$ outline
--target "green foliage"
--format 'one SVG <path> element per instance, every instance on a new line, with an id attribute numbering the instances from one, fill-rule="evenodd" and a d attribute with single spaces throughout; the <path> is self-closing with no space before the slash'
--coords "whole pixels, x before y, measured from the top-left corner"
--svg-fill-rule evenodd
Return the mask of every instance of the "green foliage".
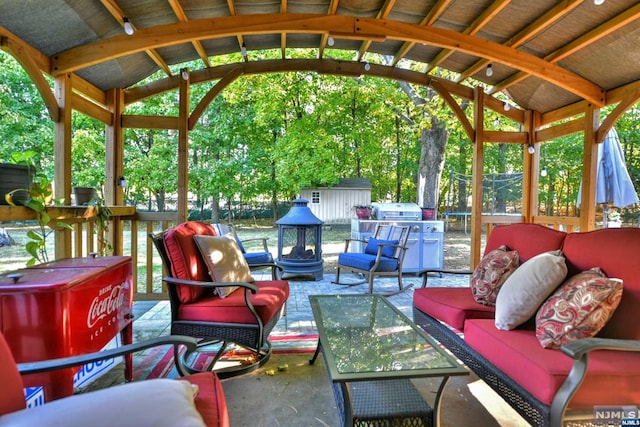
<path id="1" fill-rule="evenodd" d="M 38 225 L 37 230 L 29 230 L 26 236 L 30 239 L 25 246 L 26 251 L 31 257 L 27 262 L 27 266 L 31 266 L 37 263 L 44 263 L 49 261 L 46 244 L 48 236 L 55 230 L 50 228 L 51 218 L 47 210 L 47 206 L 51 201 L 53 196 L 51 186 L 51 182 L 44 173 L 38 172 L 30 189 L 20 189 L 14 190 L 8 194 L 7 201 L 12 205 L 11 194 L 20 191 L 28 191 L 29 195 L 28 199 L 21 203 L 26 207 L 35 212 Z M 31 161 L 35 156 L 37 152 L 31 151 L 20 153 L 12 153 L 11 158 L 15 163 L 24 164 L 36 169 Z M 56 221 L 56 227 L 62 228 L 73 229 L 70 225 L 61 221 Z"/>

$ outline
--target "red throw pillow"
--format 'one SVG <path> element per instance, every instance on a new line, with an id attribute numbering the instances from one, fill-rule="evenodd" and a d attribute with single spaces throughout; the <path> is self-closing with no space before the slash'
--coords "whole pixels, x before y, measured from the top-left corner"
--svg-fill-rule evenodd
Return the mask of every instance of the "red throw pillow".
<path id="1" fill-rule="evenodd" d="M 490 306 L 495 306 L 495 304 L 499 290 L 508 277 L 516 270 L 519 265 L 519 256 L 517 251 L 510 251 L 504 244 L 498 248 L 491 251 L 484 256 L 481 261 L 475 269 L 472 276 L 470 286 L 474 300 L 479 303 Z"/>
<path id="2" fill-rule="evenodd" d="M 536 336 L 544 348 L 557 348 L 571 341 L 595 336 L 604 326 L 610 318 L 621 300 L 623 283 L 621 279 L 608 278 L 596 267 L 578 274 L 565 281 L 558 289 L 540 308 L 536 315 Z"/>

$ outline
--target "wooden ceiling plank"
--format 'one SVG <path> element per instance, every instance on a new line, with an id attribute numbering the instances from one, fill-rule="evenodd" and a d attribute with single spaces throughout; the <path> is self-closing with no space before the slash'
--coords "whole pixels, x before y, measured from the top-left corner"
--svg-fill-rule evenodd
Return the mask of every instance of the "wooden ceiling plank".
<path id="1" fill-rule="evenodd" d="M 565 0 L 550 9 L 526 27 L 502 44 L 512 47 L 518 47 L 573 10 L 585 0 Z M 456 81 L 461 82 L 465 80 L 484 68 L 491 62 L 485 59 L 481 59 L 466 70 L 462 72 L 460 76 Z"/>
<path id="2" fill-rule="evenodd" d="M 439 19 L 449 5 L 453 0 L 438 0 L 438 2 L 431 8 L 429 12 L 425 17 L 420 23 L 420 25 L 425 26 L 430 26 Z M 406 54 L 408 52 L 411 50 L 415 43 L 413 42 L 405 42 L 394 56 L 391 65 L 395 66 Z"/>
<path id="3" fill-rule="evenodd" d="M 640 3 L 639 3 L 592 30 L 575 40 L 551 53 L 544 57 L 545 60 L 553 64 L 558 62 L 570 55 L 623 27 L 640 19 Z M 519 71 L 505 80 L 494 85 L 493 93 L 504 90 L 516 83 L 528 77 L 526 73 Z"/>

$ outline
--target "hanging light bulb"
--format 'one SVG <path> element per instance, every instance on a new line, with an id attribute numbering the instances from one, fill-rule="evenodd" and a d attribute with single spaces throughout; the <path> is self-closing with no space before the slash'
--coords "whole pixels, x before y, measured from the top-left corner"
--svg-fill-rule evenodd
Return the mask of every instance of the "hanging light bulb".
<path id="1" fill-rule="evenodd" d="M 327 41 L 327 45 L 331 47 L 332 46 L 334 46 L 335 42 L 334 38 L 331 36 L 330 35 Z"/>
<path id="2" fill-rule="evenodd" d="M 486 75 L 487 77 L 491 77 L 493 75 L 493 71 L 492 64 L 488 64 L 486 70 Z"/>
<path id="3" fill-rule="evenodd" d="M 542 177 L 546 177 L 548 173 L 546 167 L 543 167 L 543 168 L 540 173 Z"/>
<path id="4" fill-rule="evenodd" d="M 243 41 L 241 48 L 241 55 L 246 58 L 248 54 L 246 46 L 246 45 Z"/>
<path id="5" fill-rule="evenodd" d="M 605 0 L 594 0 L 594 4 L 598 6 L 604 4 Z"/>
<path id="6" fill-rule="evenodd" d="M 124 30 L 127 35 L 133 35 L 135 30 L 127 17 L 123 17 L 123 24 Z"/>
<path id="7" fill-rule="evenodd" d="M 505 101 L 503 104 L 504 111 L 509 111 L 510 109 L 511 108 L 509 103 Z"/>
<path id="8" fill-rule="evenodd" d="M 528 149 L 527 147 L 528 153 L 533 155 L 535 152 L 535 148 L 533 144 L 528 144 Z"/>
<path id="9" fill-rule="evenodd" d="M 494 127 L 496 127 L 497 128 L 500 124 L 499 118 L 495 118 L 494 121 Z"/>
<path id="10" fill-rule="evenodd" d="M 182 68 L 181 71 L 181 76 L 183 80 L 188 80 L 189 78 L 189 72 L 187 68 Z"/>
<path id="11" fill-rule="evenodd" d="M 368 63 L 370 62 L 366 62 L 364 66 L 365 71 L 370 71 L 371 67 L 372 66 Z"/>

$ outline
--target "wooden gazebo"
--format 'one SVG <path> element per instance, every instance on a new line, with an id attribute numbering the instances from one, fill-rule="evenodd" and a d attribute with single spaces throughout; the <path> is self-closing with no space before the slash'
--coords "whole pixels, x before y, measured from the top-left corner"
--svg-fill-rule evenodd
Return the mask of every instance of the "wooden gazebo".
<path id="1" fill-rule="evenodd" d="M 513 143 L 522 145 L 525 154 L 523 215 L 517 221 L 553 224 L 559 219 L 537 217 L 539 150 L 529 155 L 526 147 L 579 131 L 584 135 L 582 206 L 579 219 L 565 221 L 586 231 L 595 227 L 595 183 L 597 146 L 621 115 L 640 100 L 640 3 L 632 0 L 346 0 L 314 0 L 301 2 L 250 0 L 28 0 L 3 2 L 0 6 L 0 47 L 19 61 L 41 93 L 55 127 L 55 197 L 71 201 L 71 113 L 73 109 L 103 122 L 106 127 L 106 200 L 113 206 L 122 205 L 122 189 L 116 182 L 123 169 L 124 127 L 175 129 L 179 132 L 179 193 L 177 222 L 187 218 L 187 149 L 189 133 L 211 101 L 229 84 L 247 74 L 288 71 L 308 71 L 344 75 L 370 75 L 427 85 L 438 92 L 458 117 L 473 144 L 474 164 L 473 199 L 481 200 L 484 143 Z M 180 114 L 176 117 L 145 117 L 122 114 L 126 105 L 168 91 L 179 91 Z M 520 132 L 486 131 L 482 119 L 489 108 L 521 124 Z M 480 257 L 481 203 L 472 203 L 472 265 Z M 67 230 L 57 232 L 56 257 L 71 256 L 71 235 Z M 277 48 L 282 53 L 279 60 L 255 61 L 251 51 Z M 190 86 L 212 81 L 218 82 L 202 99 L 192 99 Z M 242 61 L 212 67 L 212 56 L 240 52 Z M 29 215 L 18 208 L 0 208 L 0 220 Z M 353 51 L 354 61 L 342 61 L 331 58 L 331 49 Z M 291 58 L 291 48 L 312 50 L 318 54 L 312 59 Z M 121 232 L 117 218 L 113 226 L 115 251 L 122 250 Z M 473 102 L 473 120 L 464 115 L 458 99 Z M 198 59 L 200 67 L 173 71 L 171 66 Z M 166 76 L 144 86 L 138 83 L 160 69 Z M 431 72 L 439 68 L 451 71 L 456 80 L 441 79 Z M 386 64 L 368 62 L 371 52 L 390 58 Z M 412 71 L 406 67 L 407 60 L 424 64 L 422 71 Z M 615 105 L 606 118 L 599 115 L 602 107 Z M 53 89 L 44 76 L 51 76 L 55 83 Z M 136 215 L 124 209 L 122 215 Z M 508 219 L 492 218 L 495 223 Z"/>

